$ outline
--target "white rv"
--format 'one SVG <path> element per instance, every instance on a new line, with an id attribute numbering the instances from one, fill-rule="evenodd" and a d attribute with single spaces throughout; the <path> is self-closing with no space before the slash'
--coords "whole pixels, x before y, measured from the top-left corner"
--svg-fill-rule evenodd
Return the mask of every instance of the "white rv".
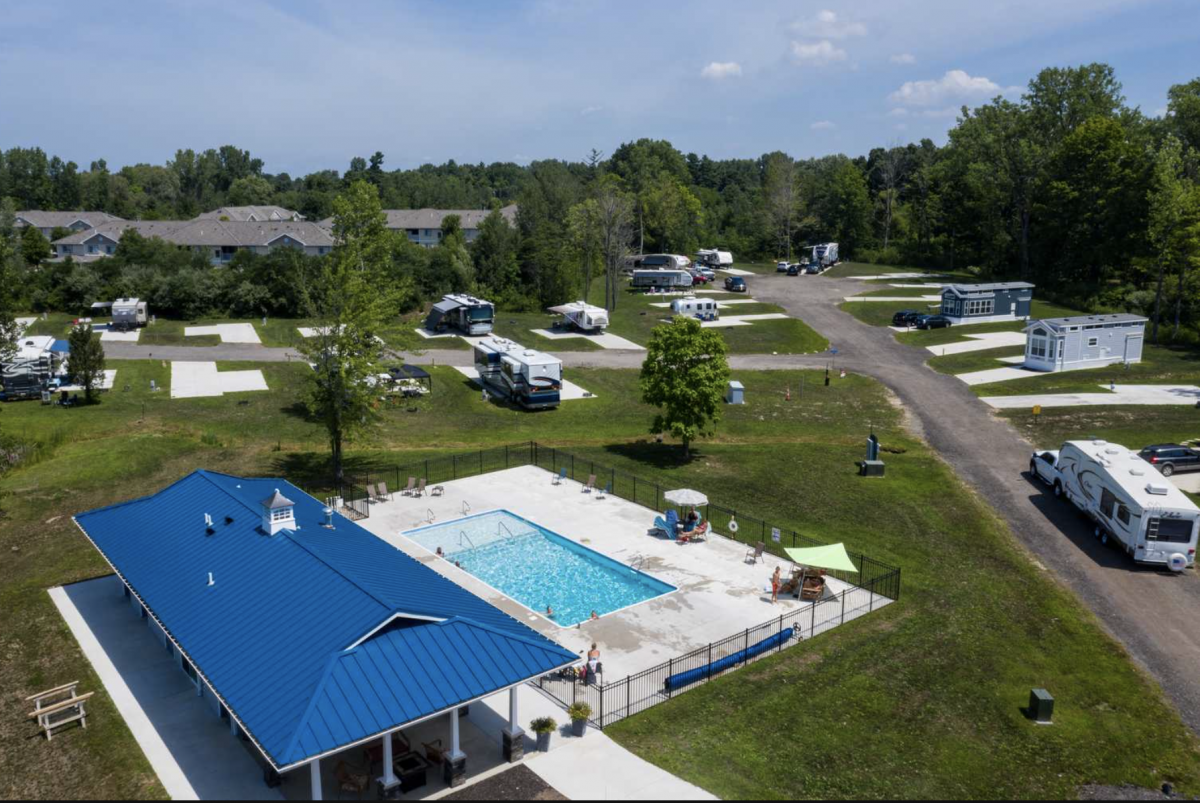
<path id="1" fill-rule="evenodd" d="M 1136 453 L 1122 446 L 1101 440 L 1064 442 L 1056 458 L 1055 492 L 1065 496 L 1094 522 L 1096 536 L 1104 542 L 1114 539 L 1139 563 L 1162 565 L 1178 572 L 1194 564 L 1200 511 L 1176 486 L 1162 476 Z"/>
<path id="2" fill-rule="evenodd" d="M 734 264 L 732 253 L 729 251 L 717 249 L 701 249 L 697 253 L 694 261 L 711 268 L 720 268 L 729 267 Z"/>
<path id="3" fill-rule="evenodd" d="M 812 261 L 817 262 L 822 270 L 832 266 L 838 262 L 838 243 L 826 243 L 810 247 L 813 252 L 813 257 Z"/>
<path id="4" fill-rule="evenodd" d="M 115 330 L 130 330 L 144 326 L 148 323 L 148 309 L 147 302 L 134 298 L 120 298 L 112 303 L 112 325 Z"/>
<path id="5" fill-rule="evenodd" d="M 631 286 L 635 288 L 660 288 L 666 290 L 686 289 L 691 287 L 693 283 L 693 276 L 688 270 L 661 269 L 651 269 L 643 270 L 639 269 L 633 272 Z"/>
<path id="6" fill-rule="evenodd" d="M 506 399 L 512 400 L 529 409 L 555 408 L 559 403 L 562 380 L 562 364 L 559 358 L 524 347 L 510 340 L 497 337 L 488 337 L 477 342 L 473 347 L 475 367 L 485 388 Z"/>
<path id="7" fill-rule="evenodd" d="M 602 332 L 609 324 L 608 312 L 603 308 L 588 304 L 582 300 L 548 308 L 549 312 L 563 315 L 566 322 L 584 332 Z"/>
<path id="8" fill-rule="evenodd" d="M 703 321 L 715 320 L 719 318 L 718 303 L 710 298 L 700 299 L 694 296 L 675 299 L 671 304 L 672 311 L 677 315 L 697 318 Z"/>

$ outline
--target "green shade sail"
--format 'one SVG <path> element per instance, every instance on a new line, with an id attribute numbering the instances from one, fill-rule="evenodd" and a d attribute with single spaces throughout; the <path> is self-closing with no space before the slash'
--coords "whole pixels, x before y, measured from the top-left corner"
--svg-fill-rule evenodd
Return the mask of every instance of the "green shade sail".
<path id="1" fill-rule="evenodd" d="M 785 548 L 785 553 L 793 562 L 809 567 L 858 572 L 858 568 L 850 558 L 843 544 L 839 543 L 831 545 L 803 548 Z"/>

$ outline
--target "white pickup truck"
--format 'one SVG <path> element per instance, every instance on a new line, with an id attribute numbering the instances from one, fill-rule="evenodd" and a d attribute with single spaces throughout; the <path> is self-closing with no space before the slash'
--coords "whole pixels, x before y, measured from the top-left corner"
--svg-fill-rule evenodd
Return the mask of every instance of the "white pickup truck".
<path id="1" fill-rule="evenodd" d="M 1063 493 L 1063 488 L 1059 471 L 1057 466 L 1059 454 L 1059 450 L 1046 450 L 1033 453 L 1030 462 L 1030 474 L 1041 480 L 1047 485 L 1052 487 L 1056 497 L 1061 497 Z"/>

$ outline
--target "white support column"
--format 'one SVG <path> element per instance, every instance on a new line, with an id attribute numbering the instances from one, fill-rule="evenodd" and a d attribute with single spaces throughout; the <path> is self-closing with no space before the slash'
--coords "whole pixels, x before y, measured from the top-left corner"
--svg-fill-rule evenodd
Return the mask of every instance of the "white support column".
<path id="1" fill-rule="evenodd" d="M 323 800 L 320 767 L 320 759 L 314 759 L 310 762 L 311 788 L 311 799 L 315 801 Z"/>
<path id="2" fill-rule="evenodd" d="M 390 732 L 383 735 L 383 785 L 385 789 L 393 786 L 398 783 L 394 773 L 393 748 L 392 734 Z"/>
<path id="3" fill-rule="evenodd" d="M 514 733 L 521 730 L 518 724 L 518 700 L 517 695 L 518 691 L 518 687 L 512 687 L 509 691 L 509 732 Z"/>
<path id="4" fill-rule="evenodd" d="M 459 708 L 455 708 L 450 711 L 451 729 L 451 743 L 450 758 L 454 759 L 463 755 L 460 748 Z"/>

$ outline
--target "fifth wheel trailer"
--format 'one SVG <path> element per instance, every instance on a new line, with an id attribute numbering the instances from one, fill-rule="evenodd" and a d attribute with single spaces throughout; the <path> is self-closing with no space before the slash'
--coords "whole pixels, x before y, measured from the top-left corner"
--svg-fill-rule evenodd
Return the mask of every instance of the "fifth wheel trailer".
<path id="1" fill-rule="evenodd" d="M 609 324 L 608 312 L 604 308 L 588 304 L 582 300 L 548 308 L 549 312 L 563 315 L 565 322 L 584 332 L 602 332 Z"/>
<path id="2" fill-rule="evenodd" d="M 1136 562 L 1167 567 L 1177 572 L 1194 565 L 1200 510 L 1170 481 L 1164 478 L 1136 453 L 1122 446 L 1097 439 L 1064 442 L 1054 463 L 1059 477 L 1055 480 L 1055 494 L 1063 495 L 1095 523 L 1095 535 L 1104 543 L 1114 538 Z"/>

